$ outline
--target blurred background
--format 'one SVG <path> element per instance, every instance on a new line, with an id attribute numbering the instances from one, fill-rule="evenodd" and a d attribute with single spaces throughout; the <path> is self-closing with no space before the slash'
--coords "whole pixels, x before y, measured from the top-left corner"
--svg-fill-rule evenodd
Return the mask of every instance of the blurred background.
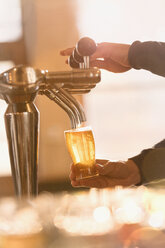
<path id="1" fill-rule="evenodd" d="M 165 7 L 165 0 L 140 0 L 136 1 L 126 0 L 45 0 L 0 0 L 0 73 L 15 65 L 24 64 L 37 68 L 55 71 L 71 70 L 65 63 L 65 58 L 60 56 L 59 51 L 65 48 L 74 46 L 79 39 L 84 36 L 89 36 L 97 42 L 105 41 L 131 44 L 135 40 L 145 41 L 150 40 L 165 41 L 164 11 Z M 123 74 L 118 74 L 102 71 L 102 82 L 88 94 L 83 96 L 75 96 L 83 103 L 87 116 L 88 124 L 93 127 L 96 145 L 96 158 L 107 158 L 113 160 L 126 159 L 137 154 L 143 149 L 151 147 L 165 137 L 164 129 L 165 125 L 165 85 L 164 78 L 142 70 L 132 70 Z M 39 163 L 39 189 L 51 191 L 72 189 L 68 177 L 71 160 L 65 147 L 64 130 L 70 129 L 70 123 L 66 113 L 55 104 L 43 96 L 37 96 L 36 104 L 40 112 L 40 140 Z M 6 107 L 5 101 L 0 101 L 0 195 L 12 195 L 14 191 L 12 183 L 10 165 L 3 117 Z"/>

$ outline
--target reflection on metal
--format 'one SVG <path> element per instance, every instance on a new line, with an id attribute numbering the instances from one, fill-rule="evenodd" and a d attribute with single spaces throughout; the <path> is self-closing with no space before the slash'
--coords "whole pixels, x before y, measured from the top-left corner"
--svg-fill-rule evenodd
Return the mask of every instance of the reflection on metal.
<path id="1" fill-rule="evenodd" d="M 79 69 L 70 71 L 58 72 L 50 72 L 23 66 L 17 66 L 1 74 L 0 75 L 0 98 L 6 101 L 8 105 L 5 115 L 5 120 L 6 128 L 12 172 L 17 196 L 21 197 L 25 195 L 29 197 L 37 194 L 37 177 L 38 155 L 38 144 L 39 122 L 39 114 L 37 109 L 33 102 L 37 94 L 44 94 L 64 109 L 69 116 L 72 128 L 75 128 L 86 120 L 84 112 L 82 107 L 70 93 L 77 94 L 75 93 L 81 94 L 89 92 L 100 80 L 100 72 L 97 68 L 89 69 Z"/>

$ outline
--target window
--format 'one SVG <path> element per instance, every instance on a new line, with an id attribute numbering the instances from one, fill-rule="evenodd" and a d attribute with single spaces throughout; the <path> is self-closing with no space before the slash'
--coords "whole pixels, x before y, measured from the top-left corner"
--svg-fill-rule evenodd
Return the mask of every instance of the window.
<path id="1" fill-rule="evenodd" d="M 21 9 L 20 0 L 0 0 L 0 73 L 9 69 L 14 66 L 15 63 L 14 58 L 18 58 L 19 56 L 18 50 L 17 47 L 17 43 L 22 37 L 22 28 Z M 4 114 L 6 110 L 7 105 L 4 100 L 0 100 L 0 156 L 0 176 L 7 175 L 11 173 L 9 158 L 8 148 L 5 128 L 4 119 Z M 20 47 L 19 50 L 20 52 Z"/>
<path id="2" fill-rule="evenodd" d="M 16 41 L 21 38 L 22 34 L 22 24 L 21 15 L 20 0 L 0 0 L 0 42 L 11 42 Z"/>

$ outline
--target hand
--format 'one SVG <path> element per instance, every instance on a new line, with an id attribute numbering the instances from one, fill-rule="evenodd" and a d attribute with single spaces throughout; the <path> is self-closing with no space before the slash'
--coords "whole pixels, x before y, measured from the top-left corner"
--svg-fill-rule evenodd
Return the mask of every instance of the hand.
<path id="1" fill-rule="evenodd" d="M 111 162 L 107 160 L 96 160 L 96 166 L 99 173 L 99 176 L 98 176 L 91 178 L 76 180 L 75 171 L 75 167 L 73 164 L 71 167 L 70 179 L 73 187 L 87 187 L 92 188 L 90 187 L 99 188 L 104 188 L 109 187 L 122 186 L 126 187 L 134 185 L 140 182 L 141 179 L 140 176 L 139 170 L 135 163 L 131 160 L 129 160 L 125 162 L 121 161 L 117 162 Z"/>
<path id="2" fill-rule="evenodd" d="M 128 60 L 128 54 L 130 46 L 131 45 L 126 44 L 122 44 L 114 43 L 102 42 L 104 43 L 99 43 L 97 46 L 96 52 L 91 56 L 90 57 L 90 66 L 93 67 L 98 67 L 98 68 L 107 70 L 116 73 L 125 72 L 131 69 L 131 67 Z M 74 47 L 63 50 L 59 53 L 63 56 L 69 56 L 71 55 L 74 48 Z"/>

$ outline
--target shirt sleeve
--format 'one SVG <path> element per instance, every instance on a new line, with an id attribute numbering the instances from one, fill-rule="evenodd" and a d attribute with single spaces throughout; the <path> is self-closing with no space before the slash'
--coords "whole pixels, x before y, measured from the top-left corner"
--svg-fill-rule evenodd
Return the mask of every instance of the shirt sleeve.
<path id="1" fill-rule="evenodd" d="M 145 42 L 135 41 L 131 46 L 129 50 L 128 59 L 130 64 L 132 68 L 137 69 L 144 69 L 149 71 L 155 74 L 165 77 L 165 42 L 159 42 L 151 41 Z M 129 158 L 134 161 L 138 167 L 141 175 L 141 184 L 147 183 L 153 180 L 165 178 L 165 140 L 164 140 L 154 146 L 153 148 L 144 150 L 138 155 L 134 157 Z"/>
<path id="2" fill-rule="evenodd" d="M 141 177 L 141 181 L 140 184 L 145 184 L 151 182 L 151 181 L 160 179 L 165 178 L 165 139 L 152 147 L 154 148 L 144 150 L 138 155 L 131 158 L 129 159 L 133 160 L 138 167 L 140 172 Z"/>
<path id="3" fill-rule="evenodd" d="M 150 71 L 155 74 L 165 77 L 165 43 L 163 42 L 148 41 L 146 42 L 135 41 L 130 47 L 128 55 L 128 59 L 130 64 L 132 68 L 137 69 L 144 69 Z"/>

